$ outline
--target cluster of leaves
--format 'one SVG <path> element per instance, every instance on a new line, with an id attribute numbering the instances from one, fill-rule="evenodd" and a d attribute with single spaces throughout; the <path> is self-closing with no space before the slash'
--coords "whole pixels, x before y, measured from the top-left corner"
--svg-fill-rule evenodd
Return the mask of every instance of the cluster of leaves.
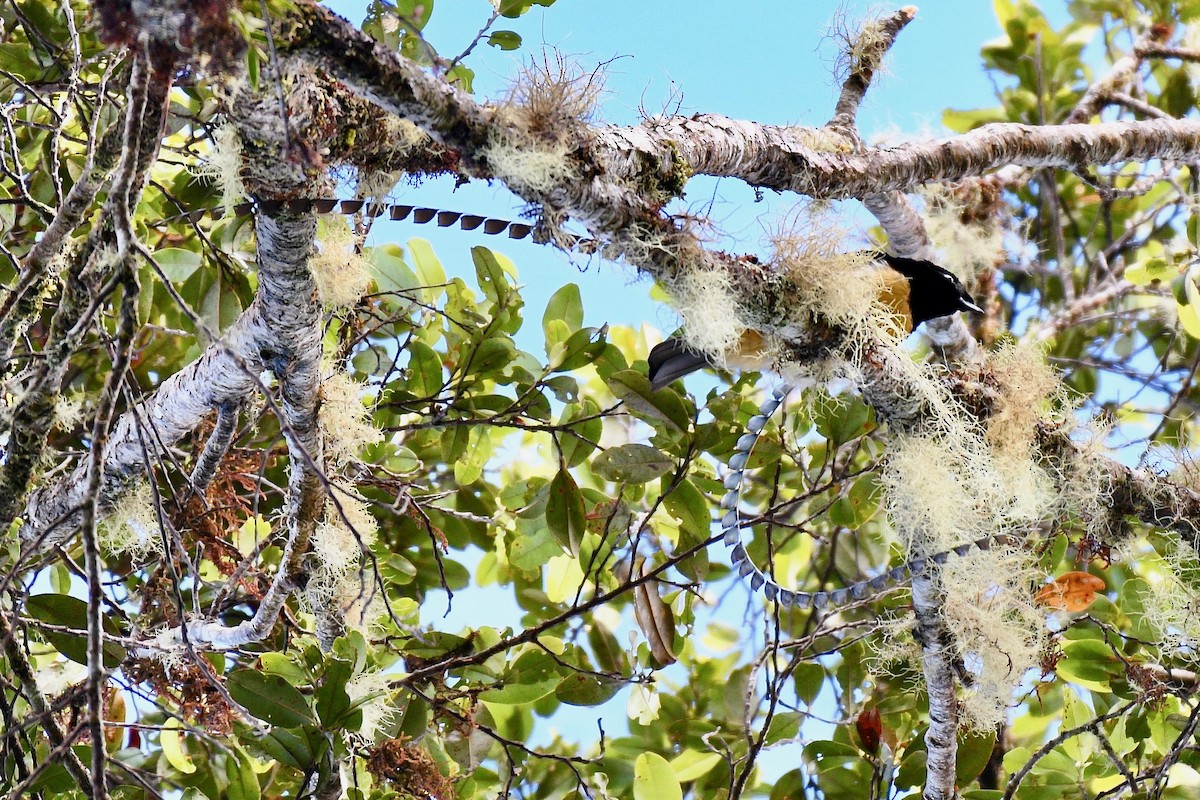
<path id="1" fill-rule="evenodd" d="M 1026 241 L 1015 267 L 1004 272 L 1005 283 L 1013 288 L 1009 314 L 1019 325 L 1046 315 L 1123 277 L 1145 291 L 1132 293 L 1116 315 L 1090 315 L 1086 325 L 1075 325 L 1052 340 L 1051 359 L 1063 369 L 1066 382 L 1101 410 L 1127 418 L 1137 411 L 1111 401 L 1131 362 L 1152 358 L 1166 366 L 1155 376 L 1156 388 L 1166 395 L 1181 391 L 1188 368 L 1196 356 L 1195 277 L 1192 270 L 1198 241 L 1196 220 L 1188 211 L 1196 180 L 1190 167 L 1150 163 L 1143 166 L 1128 165 L 1104 174 L 1066 171 L 1044 172 L 1013 191 L 1013 229 Z M 947 110 L 942 123 L 958 133 L 992 122 L 1062 123 L 1077 106 L 1093 79 L 1103 74 L 1104 64 L 1097 64 L 1096 51 L 1124 54 L 1132 49 L 1139 36 L 1153 35 L 1164 40 L 1180 31 L 1179 23 L 1194 24 L 1200 13 L 1194 3 L 1145 3 L 1081 2 L 1072 4 L 1070 21 L 1057 29 L 1037 6 L 1027 0 L 998 0 L 994 4 L 1004 35 L 982 47 L 983 64 L 998 84 L 998 107 L 965 111 Z M 1197 85 L 1187 62 L 1151 58 L 1133 85 L 1138 100 L 1168 117 L 1184 118 L 1195 108 Z M 1170 446 L 1187 445 L 1188 437 L 1177 419 L 1164 418 L 1149 440 Z M 1176 316 L 1148 313 L 1168 284 L 1174 292 Z M 1101 115 L 1104 120 L 1143 118 L 1138 111 L 1113 102 Z M 1190 336 L 1176 336 L 1176 319 Z"/>
<path id="2" fill-rule="evenodd" d="M 445 77 L 451 83 L 467 91 L 471 91 L 475 72 L 461 60 L 481 41 L 504 51 L 516 51 L 524 44 L 521 35 L 515 31 L 506 29 L 493 30 L 492 26 L 499 18 L 516 19 L 527 13 L 533 6 L 550 7 L 556 0 L 493 0 L 494 14 L 488 24 L 482 28 L 463 54 L 451 60 L 443 58 L 422 33 L 432 16 L 435 4 L 432 0 L 370 0 L 362 29 L 390 48 L 419 64 L 445 69 Z"/>

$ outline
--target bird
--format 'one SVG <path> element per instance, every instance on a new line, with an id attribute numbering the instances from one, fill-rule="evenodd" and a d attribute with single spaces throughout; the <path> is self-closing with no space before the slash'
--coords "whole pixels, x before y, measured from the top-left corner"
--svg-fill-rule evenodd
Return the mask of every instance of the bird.
<path id="1" fill-rule="evenodd" d="M 974 300 L 958 278 L 948 270 L 927 260 L 912 259 L 879 252 L 878 257 L 885 269 L 880 300 L 894 312 L 897 326 L 907 334 L 926 321 L 951 315 L 959 311 L 986 313 Z M 690 349 L 680 337 L 673 336 L 652 348 L 648 357 L 648 376 L 653 390 L 661 390 L 677 379 L 703 368 L 717 366 L 707 354 Z M 723 367 L 744 370 L 761 370 L 768 365 L 769 350 L 764 334 L 748 328 L 742 335 L 733 351 L 725 353 Z"/>

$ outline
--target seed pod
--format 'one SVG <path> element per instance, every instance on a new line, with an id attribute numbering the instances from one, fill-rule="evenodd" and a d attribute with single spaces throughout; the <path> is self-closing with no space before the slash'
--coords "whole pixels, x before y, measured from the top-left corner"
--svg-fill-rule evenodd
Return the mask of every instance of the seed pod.
<path id="1" fill-rule="evenodd" d="M 672 648 L 675 629 L 673 614 L 659 594 L 657 579 L 651 578 L 634 586 L 634 602 L 635 618 L 639 627 L 646 639 L 654 660 L 662 666 L 668 666 L 677 660 Z M 635 564 L 632 577 L 636 580 L 644 575 L 644 560 L 638 559 Z"/>

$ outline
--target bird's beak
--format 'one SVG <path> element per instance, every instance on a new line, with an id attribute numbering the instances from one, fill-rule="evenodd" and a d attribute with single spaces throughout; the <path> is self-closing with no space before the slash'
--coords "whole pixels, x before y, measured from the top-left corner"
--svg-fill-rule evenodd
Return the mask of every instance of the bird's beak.
<path id="1" fill-rule="evenodd" d="M 987 314 L 984 310 L 972 300 L 968 298 L 963 298 L 962 300 L 963 310 L 968 310 L 980 314 Z"/>

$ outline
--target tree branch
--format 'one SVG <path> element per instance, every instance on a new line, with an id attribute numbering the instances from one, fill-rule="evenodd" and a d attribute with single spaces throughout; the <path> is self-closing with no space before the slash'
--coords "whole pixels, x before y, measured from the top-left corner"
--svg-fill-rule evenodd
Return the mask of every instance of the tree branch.
<path id="1" fill-rule="evenodd" d="M 68 738 L 55 719 L 36 681 L 31 665 L 16 636 L 15 631 L 9 624 L 7 613 L 0 609 L 0 644 L 3 648 L 9 669 L 16 678 L 22 694 L 46 734 L 47 739 L 61 755 L 65 767 L 75 780 L 78 788 L 89 798 L 93 797 L 93 784 L 86 766 L 70 747 Z"/>
<path id="2" fill-rule="evenodd" d="M 916 17 L 917 8 L 913 6 L 907 6 L 883 19 L 869 21 L 850 46 L 846 57 L 850 62 L 850 71 L 842 86 L 833 117 L 826 127 L 843 128 L 854 128 L 858 109 L 867 92 L 877 70 L 903 28 Z"/>
<path id="3" fill-rule="evenodd" d="M 114 222 L 128 217 L 128 210 L 120 212 L 119 205 L 135 206 L 160 146 L 172 73 L 140 56 L 135 58 L 128 89 L 124 131 L 135 138 L 122 140 L 122 160 L 115 178 L 125 189 L 111 192 L 103 207 L 102 224 L 93 230 L 82 257 L 69 267 L 41 361 L 23 377 L 23 393 L 11 415 L 12 438 L 5 462 L 0 465 L 0 528 L 10 523 L 26 493 L 34 467 L 45 447 L 46 436 L 53 421 L 52 405 L 58 396 L 71 357 L 80 343 L 98 302 L 93 295 L 109 285 L 120 257 L 113 258 L 107 247 L 128 234 L 117 233 Z"/>

